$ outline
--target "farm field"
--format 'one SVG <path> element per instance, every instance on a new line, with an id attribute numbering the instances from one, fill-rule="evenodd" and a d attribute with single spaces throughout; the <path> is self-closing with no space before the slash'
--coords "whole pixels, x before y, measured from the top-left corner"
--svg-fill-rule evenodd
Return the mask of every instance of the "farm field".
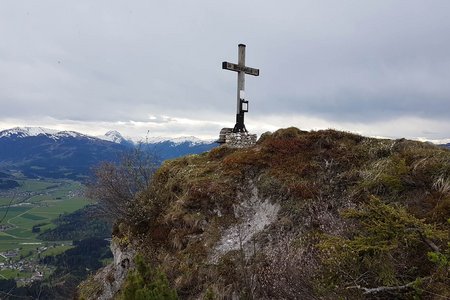
<path id="1" fill-rule="evenodd" d="M 72 241 L 47 241 L 39 240 L 38 236 L 47 230 L 56 227 L 52 221 L 61 215 L 71 213 L 87 205 L 89 201 L 82 197 L 83 186 L 78 182 L 66 180 L 33 180 L 25 179 L 17 181 L 22 185 L 14 190 L 2 191 L 0 195 L 0 278 L 7 279 L 21 277 L 29 277 L 31 271 L 23 271 L 19 272 L 15 269 L 11 269 L 12 264 L 24 264 L 25 260 L 28 266 L 36 264 L 38 259 L 46 256 L 59 254 L 72 247 Z"/>

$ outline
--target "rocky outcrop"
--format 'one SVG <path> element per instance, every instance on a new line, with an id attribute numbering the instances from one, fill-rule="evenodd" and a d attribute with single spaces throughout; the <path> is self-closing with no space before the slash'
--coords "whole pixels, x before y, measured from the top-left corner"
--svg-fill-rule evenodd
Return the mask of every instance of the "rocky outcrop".
<path id="1" fill-rule="evenodd" d="M 214 248 L 208 262 L 216 264 L 222 256 L 231 251 L 242 249 L 247 257 L 251 248 L 250 242 L 257 233 L 261 232 L 272 223 L 276 221 L 278 212 L 281 206 L 277 203 L 273 203 L 268 199 L 263 199 L 259 196 L 257 187 L 251 181 L 248 186 L 248 188 L 251 192 L 251 197 L 244 197 L 241 202 L 233 207 L 234 217 L 240 221 L 223 232 L 221 238 Z"/>
<path id="2" fill-rule="evenodd" d="M 127 276 L 128 272 L 134 268 L 134 263 L 135 251 L 130 245 L 122 249 L 119 244 L 113 240 L 110 247 L 114 257 L 114 261 L 96 273 L 97 274 L 80 285 L 80 299 L 105 300 L 112 299 L 120 290 Z"/>

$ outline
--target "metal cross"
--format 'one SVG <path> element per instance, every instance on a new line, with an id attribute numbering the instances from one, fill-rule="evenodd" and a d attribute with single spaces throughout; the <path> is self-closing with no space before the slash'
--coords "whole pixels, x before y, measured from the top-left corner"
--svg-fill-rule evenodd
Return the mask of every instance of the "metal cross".
<path id="1" fill-rule="evenodd" d="M 248 111 L 248 101 L 245 100 L 245 74 L 256 76 L 259 76 L 259 69 L 252 68 L 245 66 L 245 50 L 246 46 L 243 44 L 238 44 L 238 64 L 230 63 L 226 61 L 222 63 L 222 69 L 238 72 L 237 98 L 237 106 L 236 123 L 233 130 L 234 133 L 241 132 L 247 132 L 244 123 L 244 113 Z"/>

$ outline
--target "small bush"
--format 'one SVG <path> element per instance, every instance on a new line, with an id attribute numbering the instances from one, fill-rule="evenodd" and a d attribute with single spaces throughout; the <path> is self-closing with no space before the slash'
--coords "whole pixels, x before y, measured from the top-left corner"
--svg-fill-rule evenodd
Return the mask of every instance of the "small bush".
<path id="1" fill-rule="evenodd" d="M 136 264 L 136 270 L 130 273 L 127 278 L 122 291 L 118 297 L 119 300 L 173 300 L 178 299 L 176 291 L 170 288 L 167 278 L 163 272 L 157 269 L 153 269 L 149 265 L 145 263 L 142 257 L 138 255 L 135 260 Z"/>
<path id="2" fill-rule="evenodd" d="M 416 280 L 432 276 L 436 270 L 431 264 L 424 259 L 428 252 L 428 243 L 434 241 L 439 244 L 448 239 L 448 233 L 444 230 L 439 230 L 434 226 L 427 224 L 411 215 L 402 207 L 398 205 L 388 205 L 376 198 L 372 198 L 359 209 L 352 209 L 342 213 L 344 217 L 355 221 L 359 226 L 352 232 L 347 235 L 350 237 L 324 235 L 322 240 L 318 245 L 322 252 L 322 262 L 325 266 L 322 281 L 322 286 L 337 290 L 340 295 L 349 293 L 347 287 L 360 285 L 369 287 L 401 285 Z M 431 259 L 437 260 L 438 255 L 429 255 Z"/>

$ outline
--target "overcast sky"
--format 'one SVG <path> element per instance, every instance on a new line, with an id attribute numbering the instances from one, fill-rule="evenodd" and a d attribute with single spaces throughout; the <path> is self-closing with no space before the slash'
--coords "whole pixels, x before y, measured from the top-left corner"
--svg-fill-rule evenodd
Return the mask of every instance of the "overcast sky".
<path id="1" fill-rule="evenodd" d="M 382 0 L 328 1 L 260 1 L 229 0 L 225 1 L 197 0 L 185 1 L 42 0 L 36 1 L 2 0 L 0 4 L 0 129 L 26 125 L 75 130 L 90 134 L 100 134 L 113 129 L 132 136 L 172 136 L 193 135 L 203 138 L 215 138 L 222 127 L 233 127 L 235 121 L 236 73 L 221 69 L 221 61 L 237 62 L 237 44 L 247 44 L 246 65 L 260 69 L 260 77 L 246 76 L 246 94 L 250 109 L 245 122 L 248 130 L 257 134 L 282 127 L 295 126 L 305 130 L 333 128 L 374 136 L 436 140 L 450 139 L 450 1 L 386 1 Z"/>

